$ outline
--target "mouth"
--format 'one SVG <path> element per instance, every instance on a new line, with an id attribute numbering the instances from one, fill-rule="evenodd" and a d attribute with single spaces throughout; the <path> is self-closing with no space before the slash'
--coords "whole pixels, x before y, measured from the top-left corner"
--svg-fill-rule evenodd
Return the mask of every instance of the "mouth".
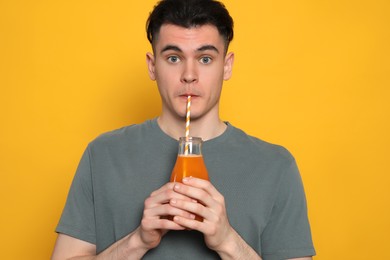
<path id="1" fill-rule="evenodd" d="M 191 95 L 191 99 L 197 98 L 201 96 L 191 93 L 186 93 L 184 94 L 179 95 L 179 97 L 185 99 L 183 98 L 187 99 L 189 95 L 190 97 Z"/>

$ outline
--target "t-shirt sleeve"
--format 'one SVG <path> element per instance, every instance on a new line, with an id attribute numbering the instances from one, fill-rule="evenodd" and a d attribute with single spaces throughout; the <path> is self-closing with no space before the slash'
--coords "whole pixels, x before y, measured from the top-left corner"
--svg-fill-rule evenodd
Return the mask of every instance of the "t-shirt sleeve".
<path id="1" fill-rule="evenodd" d="M 56 233 L 62 233 L 93 244 L 96 243 L 94 210 L 93 189 L 90 160 L 90 152 L 88 147 L 83 155 L 79 164 L 68 195 L 66 203 L 59 222 L 56 228 Z"/>
<path id="2" fill-rule="evenodd" d="M 277 195 L 269 220 L 262 234 L 262 247 L 263 251 L 262 255 L 263 259 L 267 260 L 295 258 L 315 255 L 315 250 L 312 241 L 310 226 L 308 220 L 306 200 L 302 182 L 299 172 L 294 159 L 292 159 L 292 162 L 281 177 Z"/>

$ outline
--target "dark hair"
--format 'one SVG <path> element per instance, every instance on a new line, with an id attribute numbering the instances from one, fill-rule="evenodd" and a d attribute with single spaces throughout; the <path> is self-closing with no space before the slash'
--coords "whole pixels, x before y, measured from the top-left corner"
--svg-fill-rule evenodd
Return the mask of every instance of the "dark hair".
<path id="1" fill-rule="evenodd" d="M 225 40 L 225 47 L 226 51 L 233 38 L 233 20 L 225 7 L 221 2 L 213 0 L 161 0 L 155 6 L 153 10 L 150 14 L 146 24 L 147 38 L 152 45 L 157 37 L 161 27 L 164 24 L 171 24 L 187 28 L 198 26 L 207 25 L 207 24 L 215 26 L 221 35 Z"/>

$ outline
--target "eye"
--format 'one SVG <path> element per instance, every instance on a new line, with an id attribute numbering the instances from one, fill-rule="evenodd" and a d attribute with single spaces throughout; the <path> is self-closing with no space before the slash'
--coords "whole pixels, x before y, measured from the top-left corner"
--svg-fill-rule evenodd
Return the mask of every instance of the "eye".
<path id="1" fill-rule="evenodd" d="M 212 58 L 207 56 L 203 57 L 200 59 L 200 61 L 203 65 L 204 64 L 208 64 L 212 62 Z"/>
<path id="2" fill-rule="evenodd" d="M 167 60 L 171 63 L 176 63 L 180 61 L 179 57 L 177 56 L 169 56 Z"/>

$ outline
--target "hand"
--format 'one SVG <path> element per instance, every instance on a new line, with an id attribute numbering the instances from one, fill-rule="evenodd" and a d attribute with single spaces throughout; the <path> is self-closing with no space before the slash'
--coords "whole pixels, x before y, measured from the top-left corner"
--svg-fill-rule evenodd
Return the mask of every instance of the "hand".
<path id="1" fill-rule="evenodd" d="M 191 199 L 183 195 L 178 193 L 173 190 L 174 183 L 168 183 L 152 193 L 144 202 L 144 209 L 140 227 L 136 230 L 143 246 L 148 249 L 158 246 L 162 237 L 166 234 L 168 230 L 183 230 L 186 228 L 166 218 L 168 216 L 180 216 L 187 219 L 194 219 L 195 215 L 176 207 L 172 207 L 168 202 L 172 200 L 190 201 Z"/>
<path id="2" fill-rule="evenodd" d="M 193 200 L 174 198 L 170 200 L 170 204 L 174 207 L 203 217 L 203 222 L 198 221 L 183 215 L 175 215 L 174 222 L 182 227 L 184 227 L 202 232 L 204 235 L 206 244 L 211 250 L 220 251 L 225 248 L 224 241 L 226 241 L 236 233 L 229 223 L 226 210 L 224 198 L 210 182 L 205 180 L 189 177 L 183 179 L 183 184 L 179 183 L 175 184 L 174 191 L 192 199 Z"/>

